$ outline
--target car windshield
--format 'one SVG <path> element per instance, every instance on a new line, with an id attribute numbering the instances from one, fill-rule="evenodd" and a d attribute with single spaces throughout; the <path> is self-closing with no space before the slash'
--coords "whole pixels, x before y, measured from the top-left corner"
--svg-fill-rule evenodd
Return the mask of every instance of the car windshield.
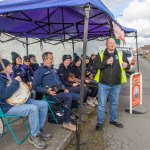
<path id="1" fill-rule="evenodd" d="M 130 51 L 122 51 L 125 57 L 131 57 L 132 55 Z"/>

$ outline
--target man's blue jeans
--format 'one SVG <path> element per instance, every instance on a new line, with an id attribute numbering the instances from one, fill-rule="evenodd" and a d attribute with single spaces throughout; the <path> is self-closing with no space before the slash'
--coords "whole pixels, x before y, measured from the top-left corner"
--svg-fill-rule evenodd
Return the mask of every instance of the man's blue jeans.
<path id="1" fill-rule="evenodd" d="M 105 113 L 107 98 L 109 94 L 110 102 L 110 122 L 117 121 L 118 109 L 118 102 L 120 90 L 121 89 L 121 85 L 116 85 L 108 86 L 110 85 L 100 84 L 99 82 L 98 87 L 98 119 L 97 117 L 98 123 L 102 123 L 103 125 L 104 121 Z"/>
<path id="2" fill-rule="evenodd" d="M 47 116 L 48 108 L 47 102 L 40 100 L 29 99 L 25 104 L 23 104 L 16 106 L 12 107 L 5 115 L 11 115 L 24 116 L 28 116 L 29 120 L 30 128 L 32 137 L 36 137 L 37 134 L 40 133 L 40 129 L 42 129 L 46 120 Z"/>

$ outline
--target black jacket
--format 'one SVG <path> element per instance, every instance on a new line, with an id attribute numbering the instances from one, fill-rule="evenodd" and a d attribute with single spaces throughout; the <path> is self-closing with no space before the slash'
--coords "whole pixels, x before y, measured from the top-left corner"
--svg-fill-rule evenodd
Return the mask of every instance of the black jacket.
<path id="1" fill-rule="evenodd" d="M 58 70 L 58 74 L 61 81 L 66 87 L 71 87 L 72 85 L 72 83 L 68 81 L 68 77 L 70 72 L 71 74 L 71 70 L 69 66 L 66 68 L 63 63 L 61 64 L 60 65 Z"/>
<path id="2" fill-rule="evenodd" d="M 100 79 L 101 83 L 109 85 L 116 85 L 121 84 L 121 70 L 118 57 L 117 50 L 114 51 L 114 53 L 109 53 L 107 49 L 104 52 L 104 57 L 102 62 L 101 62 L 99 53 L 96 57 L 96 61 L 94 65 L 95 70 L 96 69 L 100 69 L 101 71 Z M 108 65 L 107 62 L 107 60 L 111 57 L 115 58 L 114 59 L 114 61 L 112 65 Z M 128 60 L 123 56 L 123 61 L 127 63 L 128 63 L 128 65 L 126 69 L 129 69 L 130 67 Z"/>

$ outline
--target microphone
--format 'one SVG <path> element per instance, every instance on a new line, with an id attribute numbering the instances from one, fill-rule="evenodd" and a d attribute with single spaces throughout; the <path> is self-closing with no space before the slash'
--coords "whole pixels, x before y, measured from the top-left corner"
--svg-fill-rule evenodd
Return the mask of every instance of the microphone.
<path id="1" fill-rule="evenodd" d="M 113 53 L 109 53 L 110 59 L 112 57 L 114 60 L 113 55 L 114 57 Z M 113 62 L 110 64 L 112 67 Z"/>

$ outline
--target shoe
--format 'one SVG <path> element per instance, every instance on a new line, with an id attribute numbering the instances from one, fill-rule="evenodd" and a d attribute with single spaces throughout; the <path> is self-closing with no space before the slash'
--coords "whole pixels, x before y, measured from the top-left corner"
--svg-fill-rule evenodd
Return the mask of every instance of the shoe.
<path id="1" fill-rule="evenodd" d="M 96 97 L 91 100 L 93 100 L 93 104 L 98 105 L 98 101 L 97 101 Z"/>
<path id="2" fill-rule="evenodd" d="M 101 123 L 97 123 L 96 125 L 96 129 L 97 131 L 101 131 L 103 127 L 103 124 Z"/>
<path id="3" fill-rule="evenodd" d="M 43 129 L 40 129 L 40 136 L 43 141 L 46 141 L 52 139 L 53 135 L 49 133 L 44 133 Z"/>
<path id="4" fill-rule="evenodd" d="M 76 126 L 70 123 L 63 123 L 62 127 L 71 131 L 76 131 Z"/>
<path id="5" fill-rule="evenodd" d="M 48 146 L 47 145 L 43 140 L 42 141 L 40 135 L 38 135 L 35 137 L 30 136 L 28 139 L 29 143 L 33 144 L 36 148 L 40 149 L 44 149 Z"/>
<path id="6" fill-rule="evenodd" d="M 93 107 L 95 107 L 95 104 L 93 104 L 92 98 L 88 98 L 87 100 L 87 104 Z"/>
<path id="7" fill-rule="evenodd" d="M 123 124 L 120 123 L 116 121 L 112 122 L 110 122 L 110 124 L 115 126 L 119 128 L 123 128 L 124 127 Z"/>

